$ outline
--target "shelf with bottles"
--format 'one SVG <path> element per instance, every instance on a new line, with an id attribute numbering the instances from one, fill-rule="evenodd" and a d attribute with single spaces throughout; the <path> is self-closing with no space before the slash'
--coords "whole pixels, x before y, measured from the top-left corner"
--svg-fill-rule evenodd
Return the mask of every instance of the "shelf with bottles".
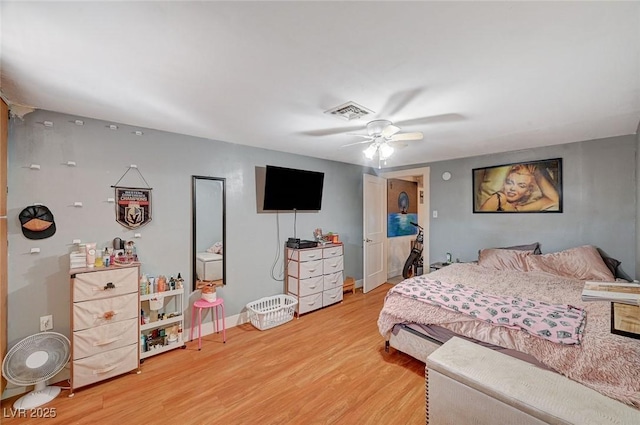
<path id="1" fill-rule="evenodd" d="M 177 348 L 187 348 L 184 344 L 183 337 L 182 323 L 180 322 L 165 327 L 155 328 L 148 332 L 142 332 L 140 342 L 140 358 L 142 359 Z"/>
<path id="2" fill-rule="evenodd" d="M 184 280 L 179 272 L 176 279 L 172 276 L 168 279 L 163 274 L 156 277 L 151 276 L 149 277 L 145 274 L 142 275 L 140 279 L 140 291 L 141 299 L 151 299 L 153 295 L 171 293 L 175 294 L 184 292 Z"/>
<path id="3" fill-rule="evenodd" d="M 161 319 L 159 315 L 157 320 L 148 320 L 147 316 L 143 316 L 141 323 L 140 330 L 143 331 L 150 329 L 161 327 L 169 324 L 181 322 L 183 321 L 183 316 L 176 313 L 176 314 L 169 316 L 165 316 Z"/>
<path id="4" fill-rule="evenodd" d="M 167 291 L 159 292 L 147 294 L 141 294 L 140 297 L 140 301 L 147 301 L 160 298 L 161 297 L 168 297 L 178 295 L 182 295 L 184 291 L 184 288 L 180 288 L 182 289 L 178 289 Z"/>
<path id="5" fill-rule="evenodd" d="M 140 276 L 140 344 L 139 348 L 141 361 L 148 357 L 168 351 L 175 348 L 186 348 L 182 336 L 182 330 L 184 326 L 184 285 L 180 273 L 176 279 L 172 275 L 168 280 L 163 274 L 156 277 Z"/>

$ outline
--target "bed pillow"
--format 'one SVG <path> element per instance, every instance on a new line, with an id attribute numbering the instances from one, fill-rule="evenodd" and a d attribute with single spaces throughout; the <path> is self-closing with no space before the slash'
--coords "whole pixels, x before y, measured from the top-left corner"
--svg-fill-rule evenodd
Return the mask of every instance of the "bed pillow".
<path id="1" fill-rule="evenodd" d="M 540 243 L 536 242 L 531 244 L 514 246 L 506 247 L 499 248 L 499 249 L 512 250 L 526 251 L 530 251 L 535 255 L 539 255 L 541 254 Z"/>
<path id="2" fill-rule="evenodd" d="M 588 245 L 573 248 L 558 252 L 546 254 L 528 256 L 525 260 L 529 271 L 541 271 L 565 277 L 583 280 L 608 281 L 615 281 L 614 276 L 609 269 L 603 260 L 600 254 L 594 246 Z"/>
<path id="3" fill-rule="evenodd" d="M 620 269 L 621 262 L 618 260 L 607 255 L 598 247 L 598 252 L 599 252 L 604 262 L 612 273 L 616 279 L 621 279 L 625 280 L 630 281 L 632 280 Z"/>
<path id="4" fill-rule="evenodd" d="M 532 251 L 516 250 L 512 250 L 499 248 L 481 249 L 480 252 L 478 262 L 479 265 L 486 268 L 496 270 L 506 270 L 527 271 L 528 269 L 526 262 L 526 258 L 532 255 Z"/>
<path id="5" fill-rule="evenodd" d="M 506 247 L 501 247 L 489 248 L 487 249 L 506 250 L 512 250 L 528 252 L 532 254 L 537 255 L 541 254 L 540 245 L 539 241 L 531 244 L 521 245 Z M 479 258 L 482 250 L 478 250 L 478 257 Z"/>
<path id="6" fill-rule="evenodd" d="M 215 244 L 206 250 L 207 252 L 212 253 L 219 254 L 223 254 L 223 246 L 222 242 L 216 242 Z"/>

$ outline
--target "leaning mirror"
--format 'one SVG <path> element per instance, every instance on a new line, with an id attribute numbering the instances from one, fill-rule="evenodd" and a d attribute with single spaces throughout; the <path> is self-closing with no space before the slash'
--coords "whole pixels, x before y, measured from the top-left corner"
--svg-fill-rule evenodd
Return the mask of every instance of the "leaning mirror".
<path id="1" fill-rule="evenodd" d="M 192 176 L 192 273 L 194 290 L 199 289 L 208 284 L 221 285 L 226 284 L 225 278 L 226 264 L 224 252 L 226 246 L 225 233 L 226 222 L 225 213 L 225 179 L 221 178 L 201 176 Z"/>

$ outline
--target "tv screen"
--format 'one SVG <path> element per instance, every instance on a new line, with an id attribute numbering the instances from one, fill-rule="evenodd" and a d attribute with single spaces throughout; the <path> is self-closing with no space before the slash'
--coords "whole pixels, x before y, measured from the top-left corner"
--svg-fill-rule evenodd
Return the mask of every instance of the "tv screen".
<path id="1" fill-rule="evenodd" d="M 321 210 L 324 173 L 286 168 L 266 165 L 264 201 L 263 210 Z"/>

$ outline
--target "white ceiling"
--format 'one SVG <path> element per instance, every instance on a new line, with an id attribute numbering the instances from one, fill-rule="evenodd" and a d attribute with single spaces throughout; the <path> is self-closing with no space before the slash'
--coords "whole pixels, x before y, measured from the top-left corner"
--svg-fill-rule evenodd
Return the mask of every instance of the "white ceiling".
<path id="1" fill-rule="evenodd" d="M 363 133 L 367 120 L 388 118 L 406 131 L 422 131 L 425 137 L 400 150 L 386 163 L 390 167 L 636 133 L 640 119 L 640 2 L 265 2 L 15 2 L 1 1 L 1 92 L 8 102 L 75 115 L 356 164 L 371 165 L 362 155 L 363 145 L 340 148 L 345 144 L 363 140 L 345 132 Z M 369 118 L 345 121 L 322 112 L 351 100 L 376 112 Z"/>

